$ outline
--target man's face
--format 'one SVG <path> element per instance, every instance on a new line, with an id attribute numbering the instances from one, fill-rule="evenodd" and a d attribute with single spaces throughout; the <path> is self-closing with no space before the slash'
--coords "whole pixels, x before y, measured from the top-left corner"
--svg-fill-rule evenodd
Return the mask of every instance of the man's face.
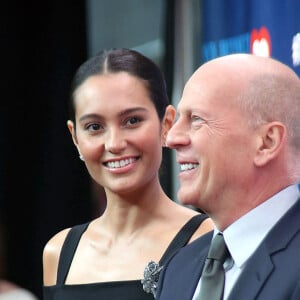
<path id="1" fill-rule="evenodd" d="M 253 166 L 253 157 L 255 150 L 255 143 L 254 132 L 247 126 L 245 118 L 236 104 L 236 98 L 241 88 L 238 82 L 233 82 L 221 74 L 218 70 L 210 69 L 205 72 L 198 71 L 187 83 L 177 109 L 178 113 L 178 119 L 170 131 L 167 138 L 167 145 L 176 150 L 177 161 L 180 165 L 181 170 L 179 175 L 180 185 L 178 196 L 182 203 L 196 206 L 209 213 L 216 208 L 221 209 L 228 207 L 232 194 L 242 186 Z"/>

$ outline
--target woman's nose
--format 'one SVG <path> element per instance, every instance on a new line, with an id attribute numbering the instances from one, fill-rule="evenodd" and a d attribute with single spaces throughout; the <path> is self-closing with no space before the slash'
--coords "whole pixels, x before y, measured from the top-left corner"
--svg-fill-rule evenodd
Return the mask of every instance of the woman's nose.
<path id="1" fill-rule="evenodd" d="M 105 150 L 112 153 L 119 153 L 124 150 L 125 147 L 126 149 L 126 140 L 124 134 L 122 134 L 122 132 L 116 130 L 112 130 L 108 132 L 105 141 Z"/>

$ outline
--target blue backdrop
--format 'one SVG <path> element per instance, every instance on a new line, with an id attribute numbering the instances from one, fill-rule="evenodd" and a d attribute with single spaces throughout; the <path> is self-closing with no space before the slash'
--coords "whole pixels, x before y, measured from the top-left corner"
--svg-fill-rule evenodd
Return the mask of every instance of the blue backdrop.
<path id="1" fill-rule="evenodd" d="M 202 32 L 202 44 L 201 63 L 222 55 L 239 52 L 254 53 L 258 55 L 273 57 L 285 63 L 294 69 L 297 74 L 300 75 L 300 0 L 201 0 L 202 8 L 201 10 L 203 23 Z"/>

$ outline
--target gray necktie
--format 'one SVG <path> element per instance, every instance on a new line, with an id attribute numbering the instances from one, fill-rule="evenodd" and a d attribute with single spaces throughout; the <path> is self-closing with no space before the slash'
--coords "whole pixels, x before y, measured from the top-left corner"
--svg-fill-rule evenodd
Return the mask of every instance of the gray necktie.
<path id="1" fill-rule="evenodd" d="M 229 257 L 229 253 L 222 234 L 218 233 L 212 241 L 208 254 L 201 277 L 201 285 L 199 297 L 196 299 L 201 300 L 222 300 L 223 298 L 224 287 L 225 279 L 225 272 L 223 266 L 223 264 L 227 257 Z"/>

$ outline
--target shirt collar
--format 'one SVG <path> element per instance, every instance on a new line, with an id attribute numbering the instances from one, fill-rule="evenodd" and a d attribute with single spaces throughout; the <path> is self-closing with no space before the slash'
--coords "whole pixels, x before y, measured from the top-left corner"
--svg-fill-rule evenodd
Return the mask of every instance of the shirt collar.
<path id="1" fill-rule="evenodd" d="M 242 267 L 247 260 L 253 253 L 270 230 L 275 224 L 297 200 L 299 197 L 299 190 L 297 185 L 291 185 L 273 196 L 240 218 L 223 231 L 225 241 L 234 262 L 239 268 Z M 215 234 L 218 232 L 215 228 Z"/>

